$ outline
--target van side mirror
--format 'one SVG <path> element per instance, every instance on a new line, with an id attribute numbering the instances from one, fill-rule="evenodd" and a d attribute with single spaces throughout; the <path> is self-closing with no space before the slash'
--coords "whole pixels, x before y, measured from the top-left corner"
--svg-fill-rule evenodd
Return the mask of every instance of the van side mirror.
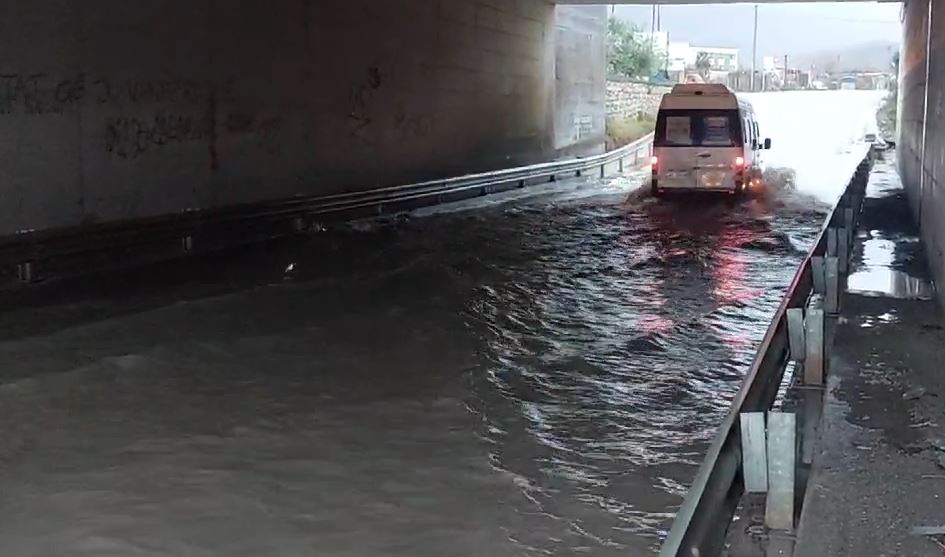
<path id="1" fill-rule="evenodd" d="M 770 138 L 766 138 L 764 141 L 764 149 L 766 150 L 770 150 L 771 148 L 772 143 Z"/>

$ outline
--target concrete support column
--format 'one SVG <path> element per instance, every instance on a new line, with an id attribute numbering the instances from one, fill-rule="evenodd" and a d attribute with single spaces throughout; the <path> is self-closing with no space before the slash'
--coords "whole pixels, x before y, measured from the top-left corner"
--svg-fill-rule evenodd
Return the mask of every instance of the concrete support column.
<path id="1" fill-rule="evenodd" d="M 606 67 L 607 45 L 606 36 L 607 6 L 574 6 L 560 5 L 555 8 L 556 29 L 554 77 L 555 81 L 554 138 L 554 157 L 576 154 L 583 155 L 603 152 L 606 139 L 606 92 L 607 84 Z"/>

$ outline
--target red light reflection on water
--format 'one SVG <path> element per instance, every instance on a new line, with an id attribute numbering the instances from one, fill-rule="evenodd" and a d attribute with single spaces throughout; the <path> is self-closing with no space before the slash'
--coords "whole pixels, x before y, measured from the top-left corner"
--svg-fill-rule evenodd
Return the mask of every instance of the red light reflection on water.
<path id="1" fill-rule="evenodd" d="M 743 245 L 748 242 L 760 238 L 764 235 L 757 230 L 733 228 L 720 235 L 711 271 L 713 282 L 712 296 L 719 306 L 738 304 L 747 304 L 763 295 L 764 289 L 748 286 L 748 271 L 749 263 Z M 749 345 L 753 340 L 743 331 L 731 330 L 718 332 L 721 338 L 728 343 L 736 345 Z"/>

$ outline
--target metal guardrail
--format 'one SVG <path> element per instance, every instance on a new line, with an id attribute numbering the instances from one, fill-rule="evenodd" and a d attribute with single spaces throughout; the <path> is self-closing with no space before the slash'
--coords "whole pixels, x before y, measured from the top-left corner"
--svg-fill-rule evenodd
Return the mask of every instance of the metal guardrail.
<path id="1" fill-rule="evenodd" d="M 842 225 L 845 209 L 853 206 L 854 196 L 859 195 L 861 200 L 872 162 L 873 154 L 871 150 L 865 156 L 825 222 L 815 244 L 796 273 L 769 326 L 746 377 L 714 439 L 661 548 L 660 557 L 715 557 L 722 552 L 728 530 L 743 492 L 741 477 L 742 459 L 740 437 L 740 414 L 747 412 L 766 412 L 774 404 L 790 357 L 787 313 L 788 309 L 805 307 L 814 289 L 812 265 L 813 257 L 823 257 L 827 250 L 829 232 Z"/>
<path id="2" fill-rule="evenodd" d="M 326 222 L 383 215 L 520 188 L 568 176 L 578 176 L 598 169 L 602 177 L 607 167 L 616 164 L 622 173 L 626 164 L 636 166 L 648 161 L 651 152 L 653 135 L 649 134 L 627 146 L 599 155 L 409 184 L 319 196 L 304 196 L 122 221 L 22 232 L 0 238 L 0 284 L 28 283 L 47 278 L 59 277 L 154 260 L 168 259 L 195 252 L 211 251 L 299 233 Z"/>

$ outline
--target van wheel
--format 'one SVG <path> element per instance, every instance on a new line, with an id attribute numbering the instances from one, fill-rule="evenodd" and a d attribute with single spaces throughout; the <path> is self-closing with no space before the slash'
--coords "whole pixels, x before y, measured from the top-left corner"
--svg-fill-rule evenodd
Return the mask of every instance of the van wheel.
<path id="1" fill-rule="evenodd" d="M 734 198 L 739 199 L 743 198 L 745 196 L 746 188 L 745 184 L 737 184 L 733 194 Z"/>

